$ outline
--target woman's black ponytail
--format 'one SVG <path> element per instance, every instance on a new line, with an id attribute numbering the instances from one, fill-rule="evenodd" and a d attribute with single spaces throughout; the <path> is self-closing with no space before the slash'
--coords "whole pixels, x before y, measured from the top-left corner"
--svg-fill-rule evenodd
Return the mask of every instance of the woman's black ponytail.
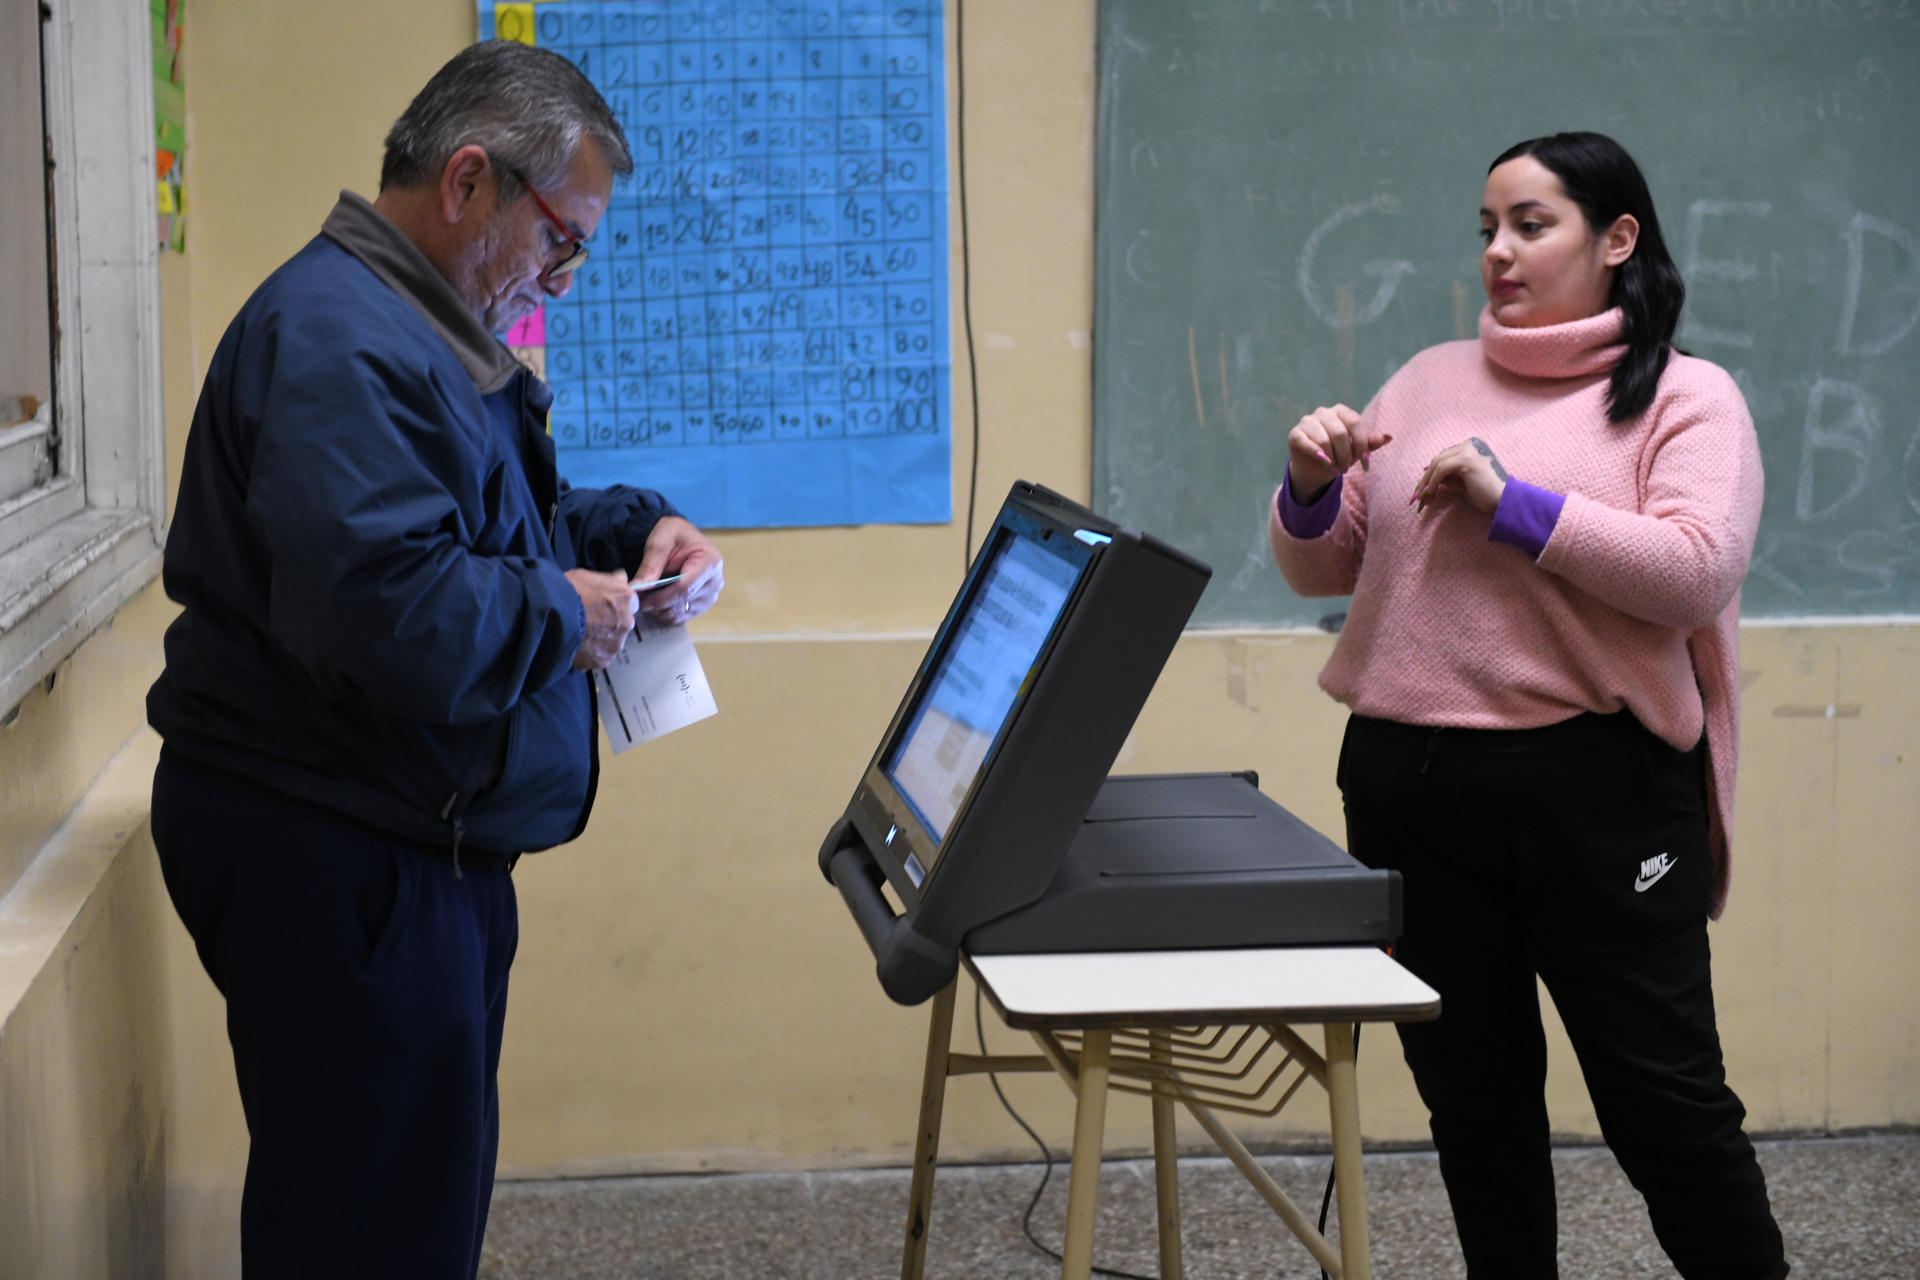
<path id="1" fill-rule="evenodd" d="M 1665 244 L 1648 186 L 1636 162 L 1617 142 L 1596 132 L 1569 132 L 1533 139 L 1515 145 L 1495 159 L 1488 171 L 1518 157 L 1531 156 L 1557 176 L 1569 197 L 1580 207 L 1591 232 L 1602 233 L 1623 214 L 1631 214 L 1640 226 L 1634 253 L 1615 270 L 1608 301 L 1624 311 L 1627 352 L 1614 369 L 1606 399 L 1609 420 L 1617 424 L 1637 417 L 1649 407 L 1670 354 L 1685 296 L 1685 286 Z"/>

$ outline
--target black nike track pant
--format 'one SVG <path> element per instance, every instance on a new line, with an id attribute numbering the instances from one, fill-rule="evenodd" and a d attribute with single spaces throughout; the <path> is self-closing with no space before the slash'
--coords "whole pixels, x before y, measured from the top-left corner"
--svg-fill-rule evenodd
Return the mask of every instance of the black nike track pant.
<path id="1" fill-rule="evenodd" d="M 1543 1280 L 1557 1276 L 1555 1205 L 1544 1094 L 1546 1049 L 1534 979 L 1544 981 L 1579 1060 L 1605 1138 L 1646 1204 L 1658 1239 L 1685 1280 L 1776 1280 L 1788 1271 L 1761 1172 L 1742 1128 L 1744 1109 L 1726 1082 L 1711 993 L 1707 911 L 1713 878 L 1707 835 L 1703 748 L 1676 751 L 1625 712 L 1520 731 L 1435 729 L 1355 716 L 1350 720 L 1338 768 L 1352 855 L 1370 866 L 1396 869 L 1403 876 L 1405 928 L 1395 956 L 1441 994 L 1439 1020 L 1399 1026 L 1404 1052 L 1424 1102 L 1471 1280 Z M 1608 1259 L 1568 1258 L 1575 1275 L 1606 1275 Z"/>

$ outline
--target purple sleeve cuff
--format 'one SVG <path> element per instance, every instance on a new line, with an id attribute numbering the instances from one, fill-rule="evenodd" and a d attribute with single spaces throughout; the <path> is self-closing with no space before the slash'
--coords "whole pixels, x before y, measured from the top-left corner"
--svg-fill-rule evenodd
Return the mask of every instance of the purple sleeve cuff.
<path id="1" fill-rule="evenodd" d="M 1518 547 L 1537 560 L 1552 534 L 1566 501 L 1565 496 L 1515 479 L 1508 479 L 1494 516 L 1488 539 Z"/>
<path id="2" fill-rule="evenodd" d="M 1340 513 L 1344 476 L 1337 476 L 1320 497 L 1309 505 L 1295 501 L 1291 484 L 1290 467 L 1280 487 L 1277 502 L 1278 517 L 1283 528 L 1292 537 L 1305 540 L 1319 537 L 1329 530 Z"/>

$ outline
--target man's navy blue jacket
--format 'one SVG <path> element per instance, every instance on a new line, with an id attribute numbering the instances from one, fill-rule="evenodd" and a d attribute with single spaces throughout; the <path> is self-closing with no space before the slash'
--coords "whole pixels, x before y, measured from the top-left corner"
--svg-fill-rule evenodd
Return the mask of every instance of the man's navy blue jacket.
<path id="1" fill-rule="evenodd" d="M 586 625 L 566 569 L 634 570 L 655 521 L 676 512 L 656 493 L 634 489 L 570 490 L 559 482 L 545 417 L 551 394 L 479 325 L 420 252 L 364 200 L 345 192 L 319 236 L 263 283 L 229 327 L 212 360 L 192 425 L 163 567 L 166 593 L 185 608 L 165 634 L 166 668 L 148 695 L 148 717 L 172 753 L 403 838 L 445 849 L 510 854 L 546 848 L 576 836 L 587 820 L 598 770 L 590 677 L 570 669 Z"/>

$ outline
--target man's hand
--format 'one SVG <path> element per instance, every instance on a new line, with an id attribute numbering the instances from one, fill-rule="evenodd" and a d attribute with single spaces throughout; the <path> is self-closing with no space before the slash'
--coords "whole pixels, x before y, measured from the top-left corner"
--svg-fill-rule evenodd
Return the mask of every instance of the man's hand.
<path id="1" fill-rule="evenodd" d="M 572 664 L 574 670 L 597 670 L 606 668 L 620 651 L 634 627 L 638 601 L 623 573 L 606 573 L 583 569 L 566 570 L 566 575 L 580 597 L 586 615 L 586 631 Z"/>
<path id="2" fill-rule="evenodd" d="M 649 536 L 634 580 L 646 582 L 675 573 L 682 575 L 677 582 L 639 596 L 639 604 L 651 616 L 672 624 L 685 623 L 713 606 L 724 584 L 721 556 L 717 548 L 688 521 L 679 517 L 665 517 L 657 522 Z"/>

